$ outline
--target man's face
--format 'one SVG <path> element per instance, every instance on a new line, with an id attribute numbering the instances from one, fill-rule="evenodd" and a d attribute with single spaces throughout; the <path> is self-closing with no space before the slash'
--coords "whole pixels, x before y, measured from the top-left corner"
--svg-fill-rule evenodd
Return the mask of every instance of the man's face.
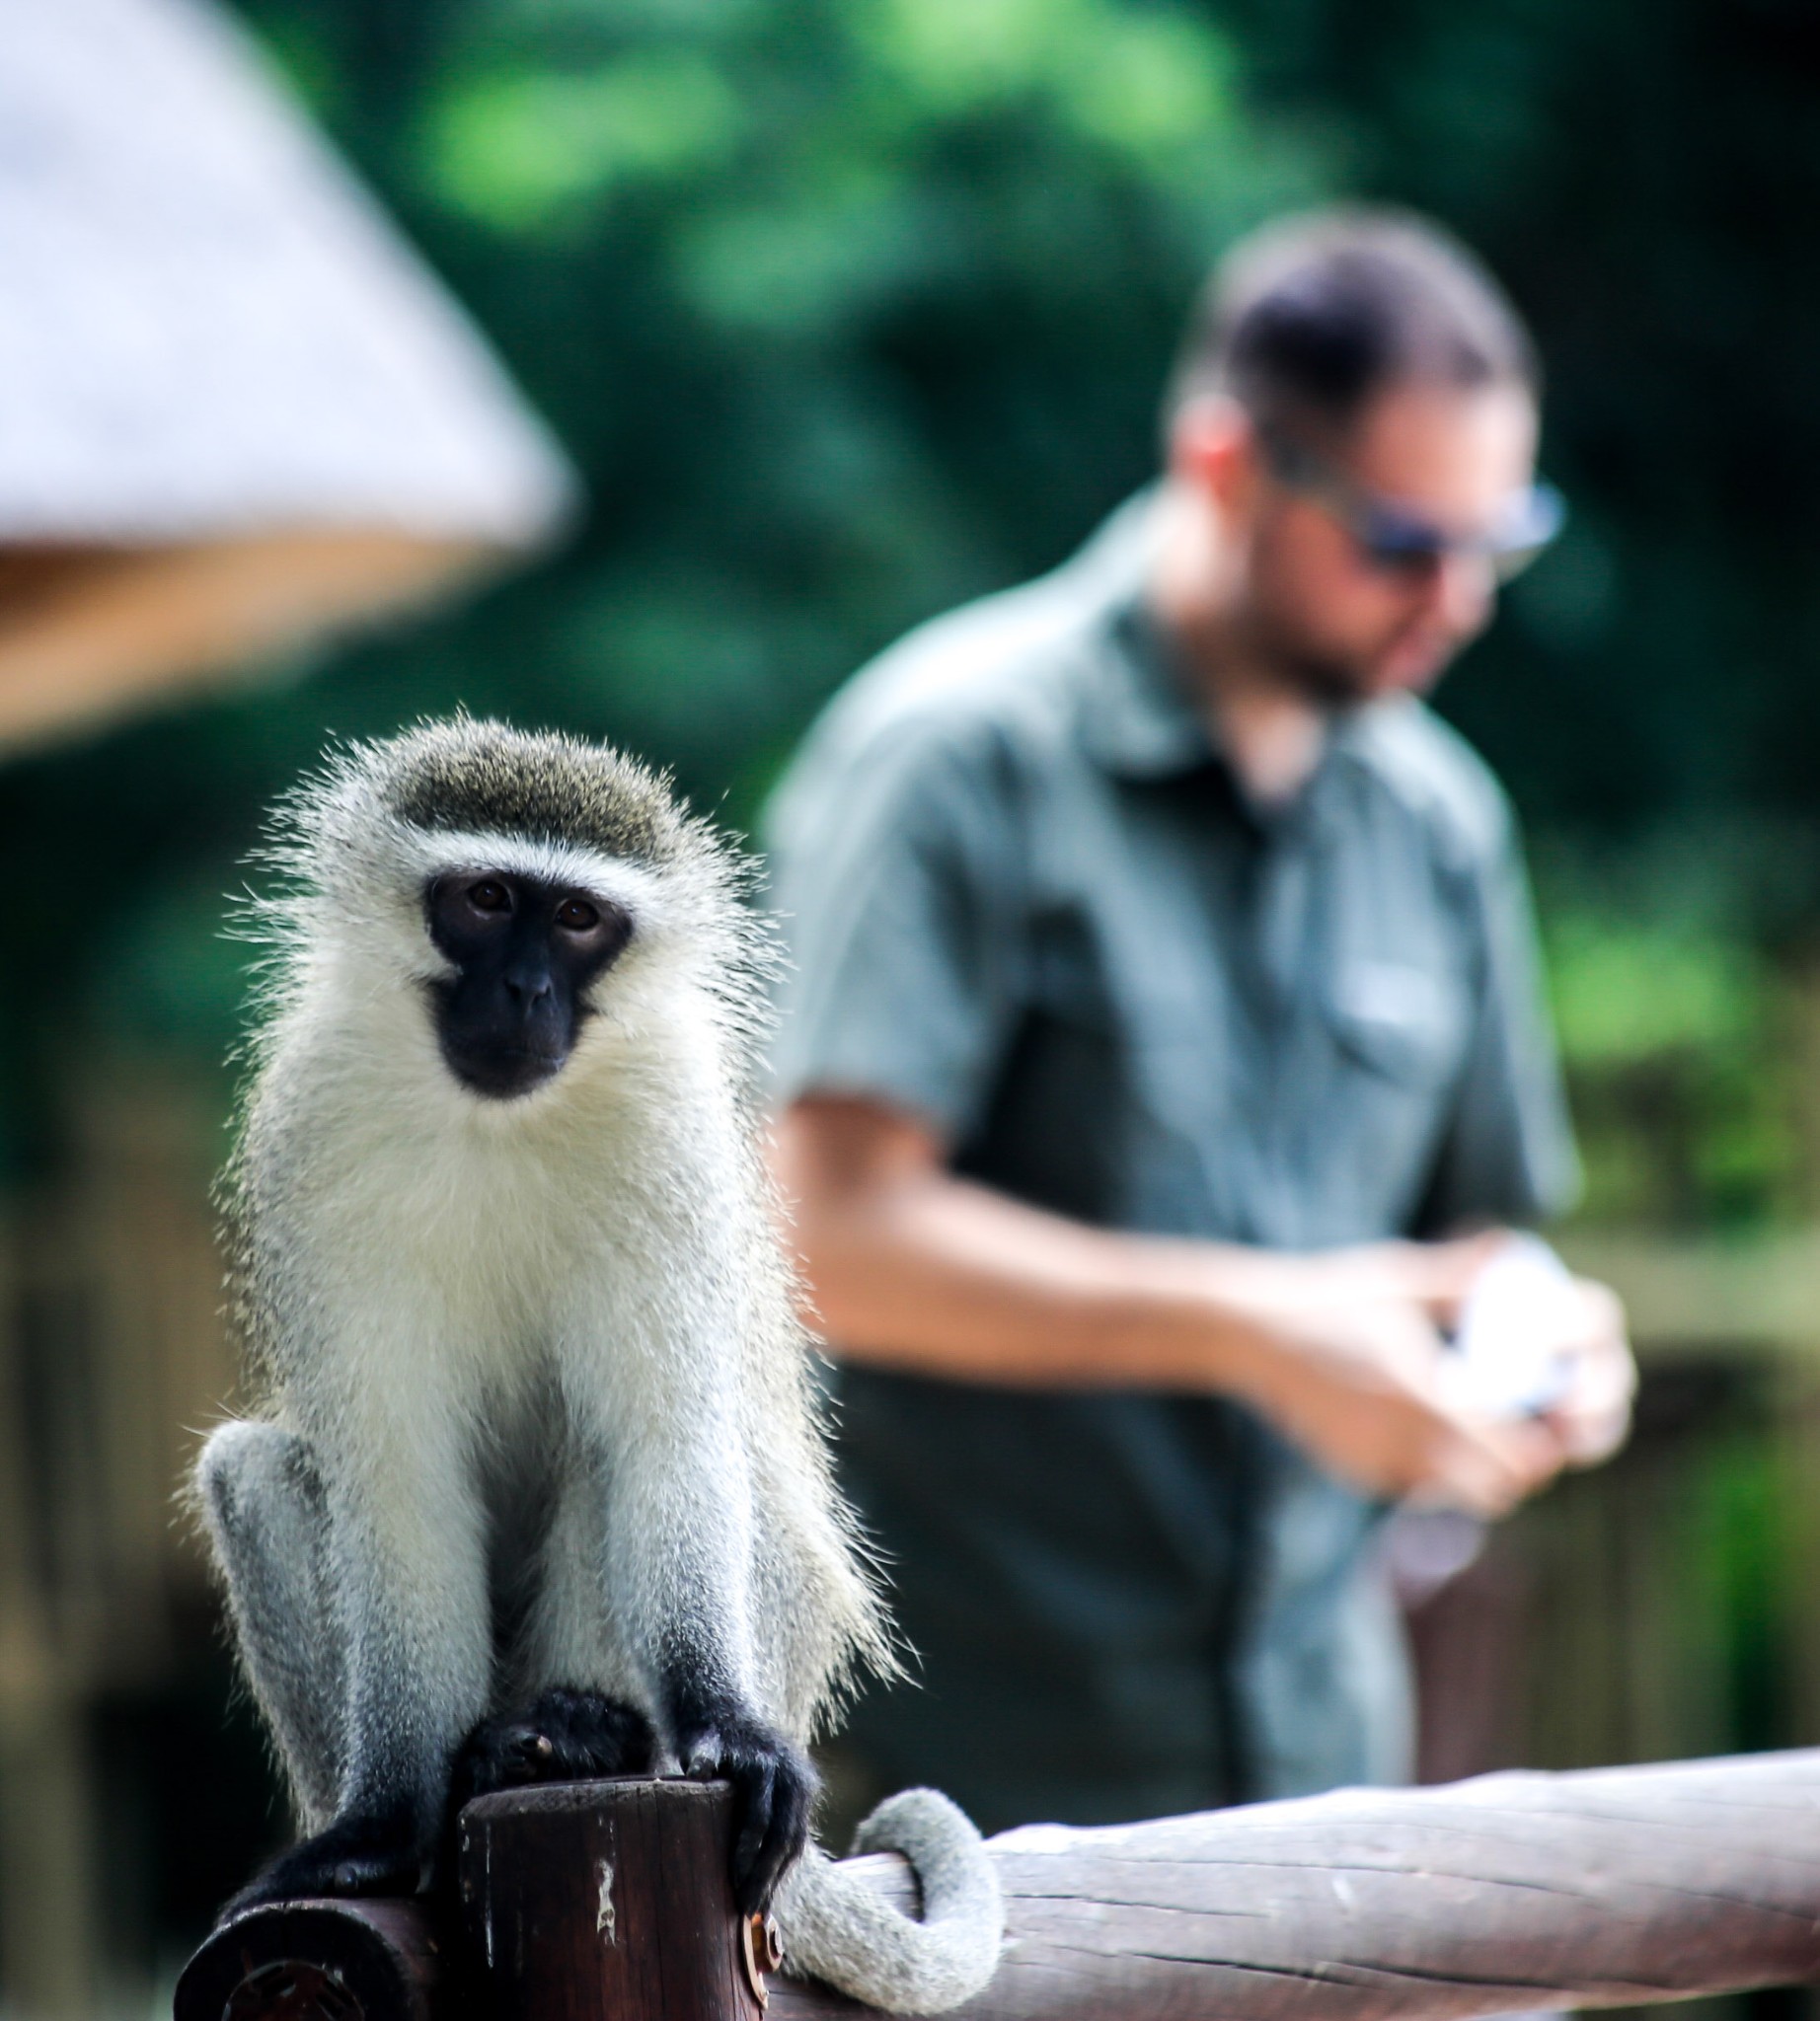
<path id="1" fill-rule="evenodd" d="M 1258 655 L 1298 691 L 1328 706 L 1359 702 L 1400 690 L 1425 692 L 1491 617 L 1496 587 L 1492 563 L 1480 554 L 1453 553 L 1412 567 L 1388 566 L 1372 559 L 1328 502 L 1278 480 L 1260 455 L 1241 597 L 1241 618 Z M 1326 461 L 1350 488 L 1468 544 L 1493 530 L 1533 479 L 1537 426 L 1534 403 L 1521 389 L 1501 386 L 1471 391 L 1425 388 L 1395 389 L 1371 403 L 1343 440 L 1327 448 Z"/>

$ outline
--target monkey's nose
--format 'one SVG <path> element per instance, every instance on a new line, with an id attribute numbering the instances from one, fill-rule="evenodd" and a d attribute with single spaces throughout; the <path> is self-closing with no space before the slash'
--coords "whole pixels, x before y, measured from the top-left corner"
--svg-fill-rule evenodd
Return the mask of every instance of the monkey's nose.
<path id="1" fill-rule="evenodd" d="M 528 1015 L 541 1008 L 554 994 L 554 980 L 546 968 L 520 967 L 506 970 L 503 976 L 504 986 L 515 1008 L 523 1014 Z"/>

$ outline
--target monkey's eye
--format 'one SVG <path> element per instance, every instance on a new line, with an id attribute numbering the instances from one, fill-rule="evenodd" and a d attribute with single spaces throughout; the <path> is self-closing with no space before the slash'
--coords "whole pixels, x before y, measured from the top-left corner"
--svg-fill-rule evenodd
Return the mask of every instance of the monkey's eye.
<path id="1" fill-rule="evenodd" d="M 573 933 L 584 933 L 590 931 L 600 923 L 600 912 L 590 901 L 575 897 L 567 898 L 558 908 L 555 917 L 558 925 Z"/>
<path id="2" fill-rule="evenodd" d="M 475 909 L 484 913 L 502 913 L 510 910 L 511 901 L 509 890 L 497 879 L 488 878 L 477 882 L 469 888 L 466 894 L 469 902 Z"/>

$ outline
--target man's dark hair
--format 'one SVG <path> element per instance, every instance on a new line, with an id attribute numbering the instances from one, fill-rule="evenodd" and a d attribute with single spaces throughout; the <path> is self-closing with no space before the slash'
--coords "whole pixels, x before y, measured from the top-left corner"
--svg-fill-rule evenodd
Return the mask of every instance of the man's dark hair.
<path id="1" fill-rule="evenodd" d="M 1537 395 L 1541 377 L 1533 342 L 1507 296 L 1476 257 L 1443 230 L 1411 213 L 1348 205 L 1299 215 L 1264 226 L 1236 245 L 1215 268 L 1192 320 L 1165 403 L 1171 419 L 1187 400 L 1211 393 L 1229 394 L 1265 425 L 1302 422 L 1342 434 L 1375 397 L 1403 384 L 1468 389 L 1510 383 Z"/>

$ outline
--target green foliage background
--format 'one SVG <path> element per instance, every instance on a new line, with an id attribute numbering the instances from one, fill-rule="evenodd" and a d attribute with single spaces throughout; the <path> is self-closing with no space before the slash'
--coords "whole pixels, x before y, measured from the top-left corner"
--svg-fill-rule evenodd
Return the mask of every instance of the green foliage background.
<path id="1" fill-rule="evenodd" d="M 1596 1218 L 1674 1231 L 1804 1221 L 1820 1201 L 1820 8 L 1789 0 L 228 0 L 486 331 L 584 473 L 590 509 L 570 544 L 532 571 L 428 623 L 0 769 L 8 986 L 0 992 L 0 1181 L 23 1187 L 57 1168 L 97 1050 L 214 1080 L 243 1022 L 245 951 L 221 928 L 262 809 L 337 734 L 374 734 L 456 704 L 615 738 L 673 768 L 695 801 L 744 829 L 820 698 L 907 624 L 1055 562 L 1155 468 L 1155 399 L 1197 281 L 1230 237 L 1279 208 L 1351 192 L 1422 205 L 1480 247 L 1535 322 L 1552 377 L 1544 461 L 1573 500 L 1571 527 L 1440 697 L 1504 777 L 1529 822 Z M 1811 1739 L 1820 1654 L 1802 1610 L 1820 1532 L 1811 1453 L 1820 1410 L 1769 1370 L 1653 1370 L 1641 1435 L 1618 1465 L 1562 1485 L 1508 1534 L 1533 1586 L 1521 1759 L 1559 1763 Z M 202 1664 L 104 1710 L 110 1944 L 182 1955 L 262 1834 L 247 1765 L 218 1743 L 222 1680 Z"/>
<path id="2" fill-rule="evenodd" d="M 242 0 L 275 61 L 485 326 L 586 474 L 592 508 L 574 543 L 529 576 L 417 630 L 339 653 L 309 676 L 197 705 L 7 770 L 0 802 L 20 961 L 0 1011 L 0 1149 L 18 1173 L 55 1155 L 55 1092 L 77 1033 L 217 1058 L 236 1031 L 243 978 L 219 917 L 263 803 L 335 733 L 370 733 L 455 703 L 615 737 L 671 766 L 694 798 L 743 827 L 808 713 L 843 674 L 916 618 L 1055 561 L 1154 467 L 1154 398 L 1196 280 L 1226 239 L 1273 209 L 1339 192 L 1387 196 L 1428 207 L 1481 247 L 1536 321 L 1553 376 L 1546 462 L 1574 499 L 1572 530 L 1443 694 L 1539 830 L 1565 1034 L 1591 1127 L 1595 1207 L 1633 1220 L 1766 1219 L 1801 1206 L 1804 1157 L 1778 1079 L 1800 1009 L 1815 909 L 1820 611 L 1809 585 L 1820 517 L 1820 381 L 1808 360 L 1820 267 L 1809 247 L 1820 185 L 1820 22 L 1793 0 Z"/>

